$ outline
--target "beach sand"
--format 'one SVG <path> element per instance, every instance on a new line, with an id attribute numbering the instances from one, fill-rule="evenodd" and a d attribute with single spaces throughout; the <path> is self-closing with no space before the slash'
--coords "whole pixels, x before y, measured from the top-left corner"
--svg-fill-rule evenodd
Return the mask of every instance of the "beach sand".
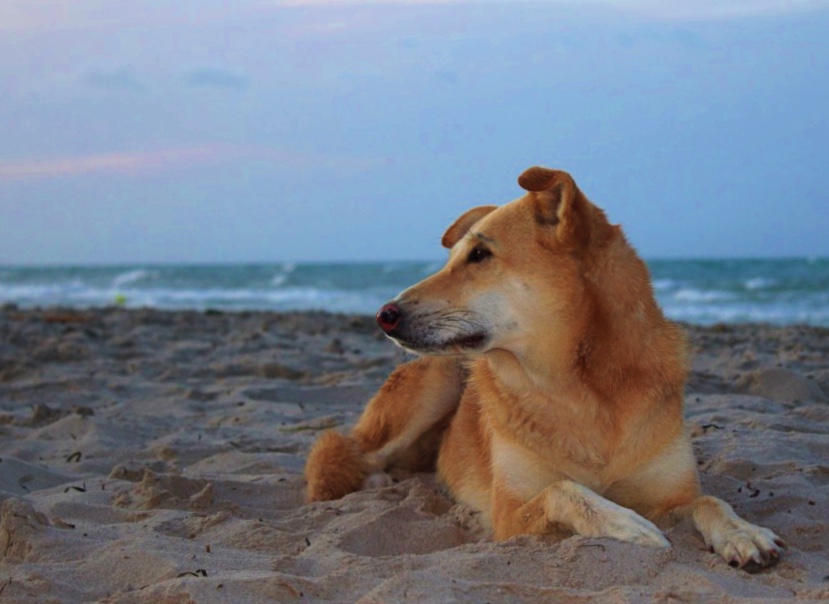
<path id="1" fill-rule="evenodd" d="M 829 600 L 829 330 L 796 326 L 726 325 L 689 329 L 696 352 L 685 403 L 704 490 L 731 503 L 744 518 L 775 530 L 789 545 L 780 564 L 754 576 L 726 566 L 686 524 L 667 531 L 671 549 L 657 550 L 601 539 L 572 537 L 560 542 L 524 536 L 496 544 L 488 539 L 474 513 L 447 498 L 431 475 L 396 475 L 396 484 L 354 494 L 335 502 L 303 505 L 303 464 L 311 444 L 322 429 L 353 424 L 365 401 L 404 356 L 382 337 L 370 318 L 308 313 L 295 314 L 166 312 L 147 310 L 23 310 L 0 307 L 0 602 L 246 603 L 271 602 L 704 602 Z"/>

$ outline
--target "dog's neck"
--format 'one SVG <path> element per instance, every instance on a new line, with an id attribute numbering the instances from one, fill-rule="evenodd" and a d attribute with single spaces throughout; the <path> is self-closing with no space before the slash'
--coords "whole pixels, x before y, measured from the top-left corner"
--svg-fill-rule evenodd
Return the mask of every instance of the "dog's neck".
<path id="1" fill-rule="evenodd" d="M 586 391 L 592 392 L 596 405 L 613 407 L 617 399 L 636 400 L 647 406 L 670 404 L 681 409 L 683 388 L 687 372 L 687 345 L 684 334 L 679 327 L 665 319 L 653 296 L 647 269 L 621 234 L 616 242 L 603 252 L 602 257 L 586 262 L 583 280 L 584 292 L 567 316 L 558 318 L 554 337 L 543 341 L 533 341 L 520 350 L 493 350 L 484 355 L 494 376 L 514 392 L 523 392 L 528 399 L 545 393 L 565 398 L 577 392 L 582 400 Z M 631 287 L 638 290 L 636 297 L 629 294 Z M 635 306 L 622 304 L 626 300 L 634 300 Z"/>
<path id="2" fill-rule="evenodd" d="M 638 391 L 643 405 L 677 405 L 681 409 L 684 386 L 688 371 L 687 341 L 683 330 L 665 318 L 654 297 L 648 269 L 622 236 L 585 275 L 590 302 L 586 307 L 587 316 L 577 344 L 572 353 L 573 365 L 587 383 L 591 383 L 601 399 L 612 402 L 620 391 Z M 636 290 L 637 296 L 630 295 L 630 290 Z"/>

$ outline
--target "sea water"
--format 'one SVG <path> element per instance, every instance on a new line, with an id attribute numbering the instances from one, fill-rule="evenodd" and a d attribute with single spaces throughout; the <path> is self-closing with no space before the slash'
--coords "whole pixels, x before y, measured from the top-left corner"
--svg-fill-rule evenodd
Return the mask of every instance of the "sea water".
<path id="1" fill-rule="evenodd" d="M 21 307 L 67 306 L 83 308 L 119 305 L 131 308 L 246 310 L 319 310 L 370 315 L 399 292 L 439 269 L 441 261 L 403 261 L 355 263 L 285 263 L 242 265 L 174 265 L 15 267 L 0 267 L 0 304 L 15 304 Z M 829 258 L 810 259 L 732 260 L 649 260 L 656 297 L 669 317 L 690 323 L 709 324 L 720 322 L 764 322 L 776 324 L 804 323 L 829 327 Z"/>

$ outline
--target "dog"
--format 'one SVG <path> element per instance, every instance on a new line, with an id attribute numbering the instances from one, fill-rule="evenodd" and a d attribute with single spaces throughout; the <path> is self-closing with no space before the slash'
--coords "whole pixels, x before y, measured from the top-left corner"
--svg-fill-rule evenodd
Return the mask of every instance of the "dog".
<path id="1" fill-rule="evenodd" d="M 604 537 L 652 547 L 671 546 L 660 529 L 689 518 L 708 546 L 732 566 L 755 571 L 777 562 L 785 545 L 773 531 L 743 521 L 724 500 L 701 495 L 695 459 L 683 416 L 683 393 L 690 363 L 685 331 L 665 318 L 655 299 L 647 267 L 627 241 L 620 226 L 609 223 L 604 211 L 590 202 L 567 172 L 534 166 L 521 174 L 517 182 L 527 193 L 506 205 L 474 207 L 459 217 L 443 235 L 442 245 L 450 250 L 448 261 L 440 271 L 407 289 L 379 310 L 376 322 L 391 340 L 421 357 L 396 369 L 369 403 L 351 433 L 324 432 L 311 449 L 306 465 L 307 501 L 334 500 L 359 489 L 372 476 L 394 467 L 418 471 L 435 470 L 453 498 L 477 510 L 497 541 L 521 534 Z"/>

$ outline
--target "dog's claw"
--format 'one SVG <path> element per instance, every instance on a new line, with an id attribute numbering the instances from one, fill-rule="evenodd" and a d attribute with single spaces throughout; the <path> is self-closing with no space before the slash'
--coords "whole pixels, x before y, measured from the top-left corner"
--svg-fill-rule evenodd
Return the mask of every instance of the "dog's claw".
<path id="1" fill-rule="evenodd" d="M 751 549 L 746 549 L 747 543 L 743 543 L 740 547 L 733 543 L 728 543 L 725 547 L 718 551 L 732 568 L 738 568 L 752 574 L 777 564 L 780 560 L 780 551 L 774 547 L 770 547 L 766 549 L 756 543 L 751 543 Z"/>
<path id="2" fill-rule="evenodd" d="M 779 562 L 781 554 L 780 550 L 782 541 L 775 533 L 768 529 L 754 525 L 732 514 L 706 536 L 706 541 L 713 550 L 722 557 L 731 568 L 739 568 L 753 574 L 774 565 Z"/>

